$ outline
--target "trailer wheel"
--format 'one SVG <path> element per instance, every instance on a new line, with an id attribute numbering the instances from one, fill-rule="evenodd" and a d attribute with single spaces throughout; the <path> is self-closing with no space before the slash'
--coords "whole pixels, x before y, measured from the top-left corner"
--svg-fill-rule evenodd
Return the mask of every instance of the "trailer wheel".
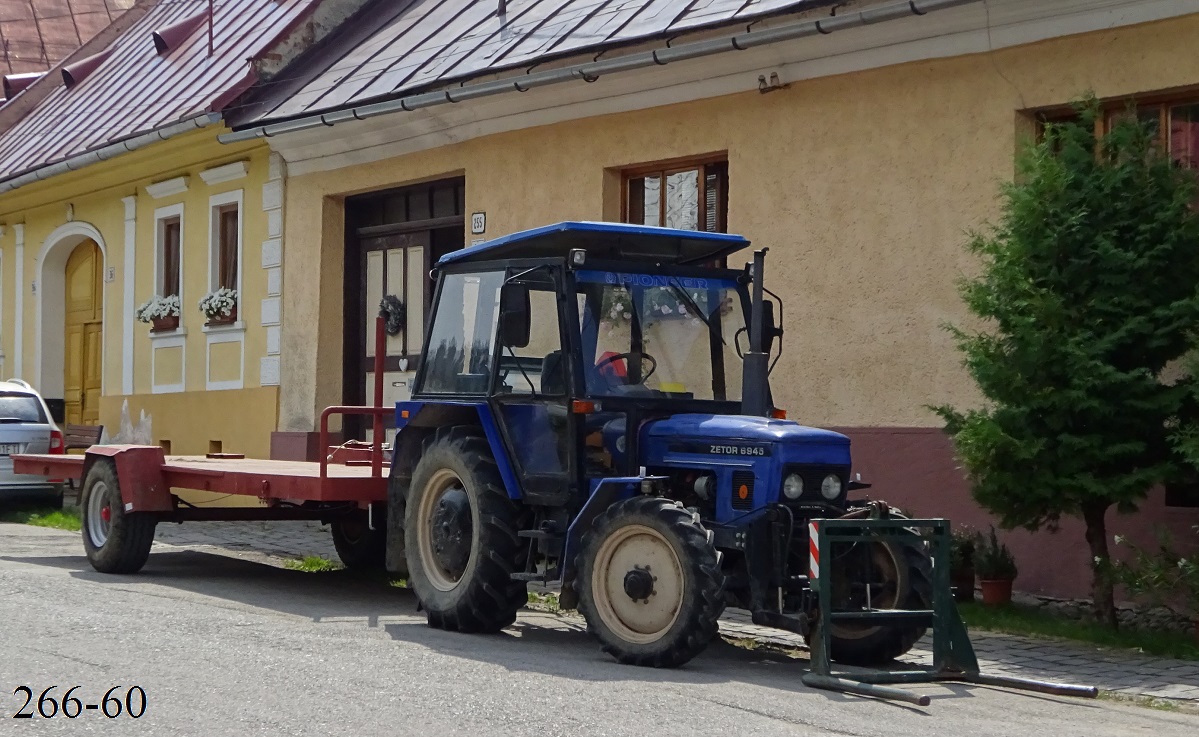
<path id="1" fill-rule="evenodd" d="M 871 606 L 875 608 L 929 609 L 932 605 L 932 573 L 931 558 L 920 538 L 910 532 L 901 534 L 897 539 L 869 544 L 870 565 L 854 565 L 850 558 L 856 555 L 859 561 L 864 560 L 860 550 L 848 552 L 839 558 L 836 548 L 832 568 L 834 608 L 851 608 L 864 605 L 864 587 L 859 585 L 867 570 L 873 571 Z M 908 652 L 925 633 L 924 627 L 838 624 L 830 626 L 830 659 L 843 664 L 869 666 L 884 664 Z"/>
<path id="2" fill-rule="evenodd" d="M 699 516 L 683 509 L 679 503 L 657 497 L 638 497 L 615 504 L 597 519 L 585 537 L 577 564 L 579 608 L 587 622 L 589 631 L 600 639 L 603 650 L 624 664 L 657 667 L 674 667 L 684 664 L 703 651 L 718 632 L 718 620 L 724 608 L 724 579 L 710 534 L 700 523 Z"/>
<path id="3" fill-rule="evenodd" d="M 386 538 L 385 531 L 379 527 L 371 531 L 366 514 L 357 514 L 347 518 L 334 521 L 330 524 L 333 543 L 339 557 L 346 568 L 352 570 L 376 570 L 384 567 Z"/>
<path id="4" fill-rule="evenodd" d="M 513 581 L 510 574 L 524 570 L 526 550 L 519 537 L 521 509 L 509 499 L 487 442 L 464 428 L 443 429 L 432 439 L 415 468 L 406 502 L 405 537 L 410 584 L 425 609 L 429 626 L 464 632 L 496 633 L 514 622 L 518 610 L 527 603 L 526 583 Z"/>
<path id="5" fill-rule="evenodd" d="M 138 572 L 147 561 L 154 537 L 157 520 L 151 513 L 128 513 L 124 510 L 115 466 L 111 461 L 98 460 L 92 464 L 84 481 L 80 502 L 83 541 L 87 558 L 95 570 L 105 573 L 128 574 Z"/>

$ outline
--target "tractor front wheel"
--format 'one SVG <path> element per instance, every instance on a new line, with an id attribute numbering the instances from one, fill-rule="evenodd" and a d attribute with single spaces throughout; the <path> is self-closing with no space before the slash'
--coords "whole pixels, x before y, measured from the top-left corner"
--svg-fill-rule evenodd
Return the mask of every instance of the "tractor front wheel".
<path id="1" fill-rule="evenodd" d="M 422 604 L 430 626 L 464 632 L 498 632 L 515 621 L 517 611 L 527 603 L 526 583 L 511 580 L 511 573 L 524 571 L 526 548 L 518 536 L 521 510 L 507 495 L 487 441 L 462 427 L 442 430 L 430 441 L 414 470 L 405 505 L 405 545 L 410 584 Z"/>
<path id="2" fill-rule="evenodd" d="M 625 664 L 658 667 L 680 666 L 702 652 L 718 632 L 718 620 L 724 608 L 724 579 L 710 534 L 700 523 L 699 516 L 683 509 L 679 503 L 656 497 L 638 497 L 615 504 L 598 518 L 584 539 L 578 565 L 579 608 L 587 622 L 589 631 L 600 639 L 603 650 Z"/>

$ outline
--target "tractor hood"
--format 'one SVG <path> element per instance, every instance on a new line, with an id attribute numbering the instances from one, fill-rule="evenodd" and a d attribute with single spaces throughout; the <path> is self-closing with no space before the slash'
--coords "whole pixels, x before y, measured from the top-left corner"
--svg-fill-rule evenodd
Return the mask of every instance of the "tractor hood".
<path id="1" fill-rule="evenodd" d="M 700 455 L 707 456 L 773 457 L 776 461 L 838 465 L 848 465 L 850 461 L 850 439 L 840 433 L 804 426 L 792 421 L 771 419 L 754 416 L 730 415 L 682 414 L 650 422 L 643 430 L 643 442 L 649 456 L 655 456 L 650 461 Z"/>

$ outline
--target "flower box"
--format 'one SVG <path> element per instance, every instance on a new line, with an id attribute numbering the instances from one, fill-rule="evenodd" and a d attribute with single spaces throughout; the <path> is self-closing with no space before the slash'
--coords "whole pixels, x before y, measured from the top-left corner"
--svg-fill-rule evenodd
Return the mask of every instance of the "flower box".
<path id="1" fill-rule="evenodd" d="M 222 326 L 233 325 L 237 320 L 237 309 L 235 306 L 230 313 L 225 315 L 217 315 L 207 316 L 206 325 L 210 327 L 217 326 Z"/>
<path id="2" fill-rule="evenodd" d="M 151 332 L 165 332 L 177 330 L 179 326 L 179 316 L 176 315 L 159 318 L 151 318 Z"/>
<path id="3" fill-rule="evenodd" d="M 198 307 L 205 314 L 207 326 L 231 325 L 237 321 L 238 295 L 237 290 L 221 287 L 199 299 Z"/>

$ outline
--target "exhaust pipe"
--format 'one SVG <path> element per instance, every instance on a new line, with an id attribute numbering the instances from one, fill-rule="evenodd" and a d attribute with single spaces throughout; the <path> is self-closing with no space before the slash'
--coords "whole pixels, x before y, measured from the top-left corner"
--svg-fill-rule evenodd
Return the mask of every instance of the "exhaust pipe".
<path id="1" fill-rule="evenodd" d="M 769 369 L 769 354 L 764 350 L 763 335 L 764 309 L 764 296 L 763 291 L 765 254 L 768 249 L 755 250 L 752 270 L 753 288 L 751 300 L 750 331 L 750 350 L 744 355 L 742 393 L 742 414 L 752 416 L 770 416 L 768 379 Z"/>

